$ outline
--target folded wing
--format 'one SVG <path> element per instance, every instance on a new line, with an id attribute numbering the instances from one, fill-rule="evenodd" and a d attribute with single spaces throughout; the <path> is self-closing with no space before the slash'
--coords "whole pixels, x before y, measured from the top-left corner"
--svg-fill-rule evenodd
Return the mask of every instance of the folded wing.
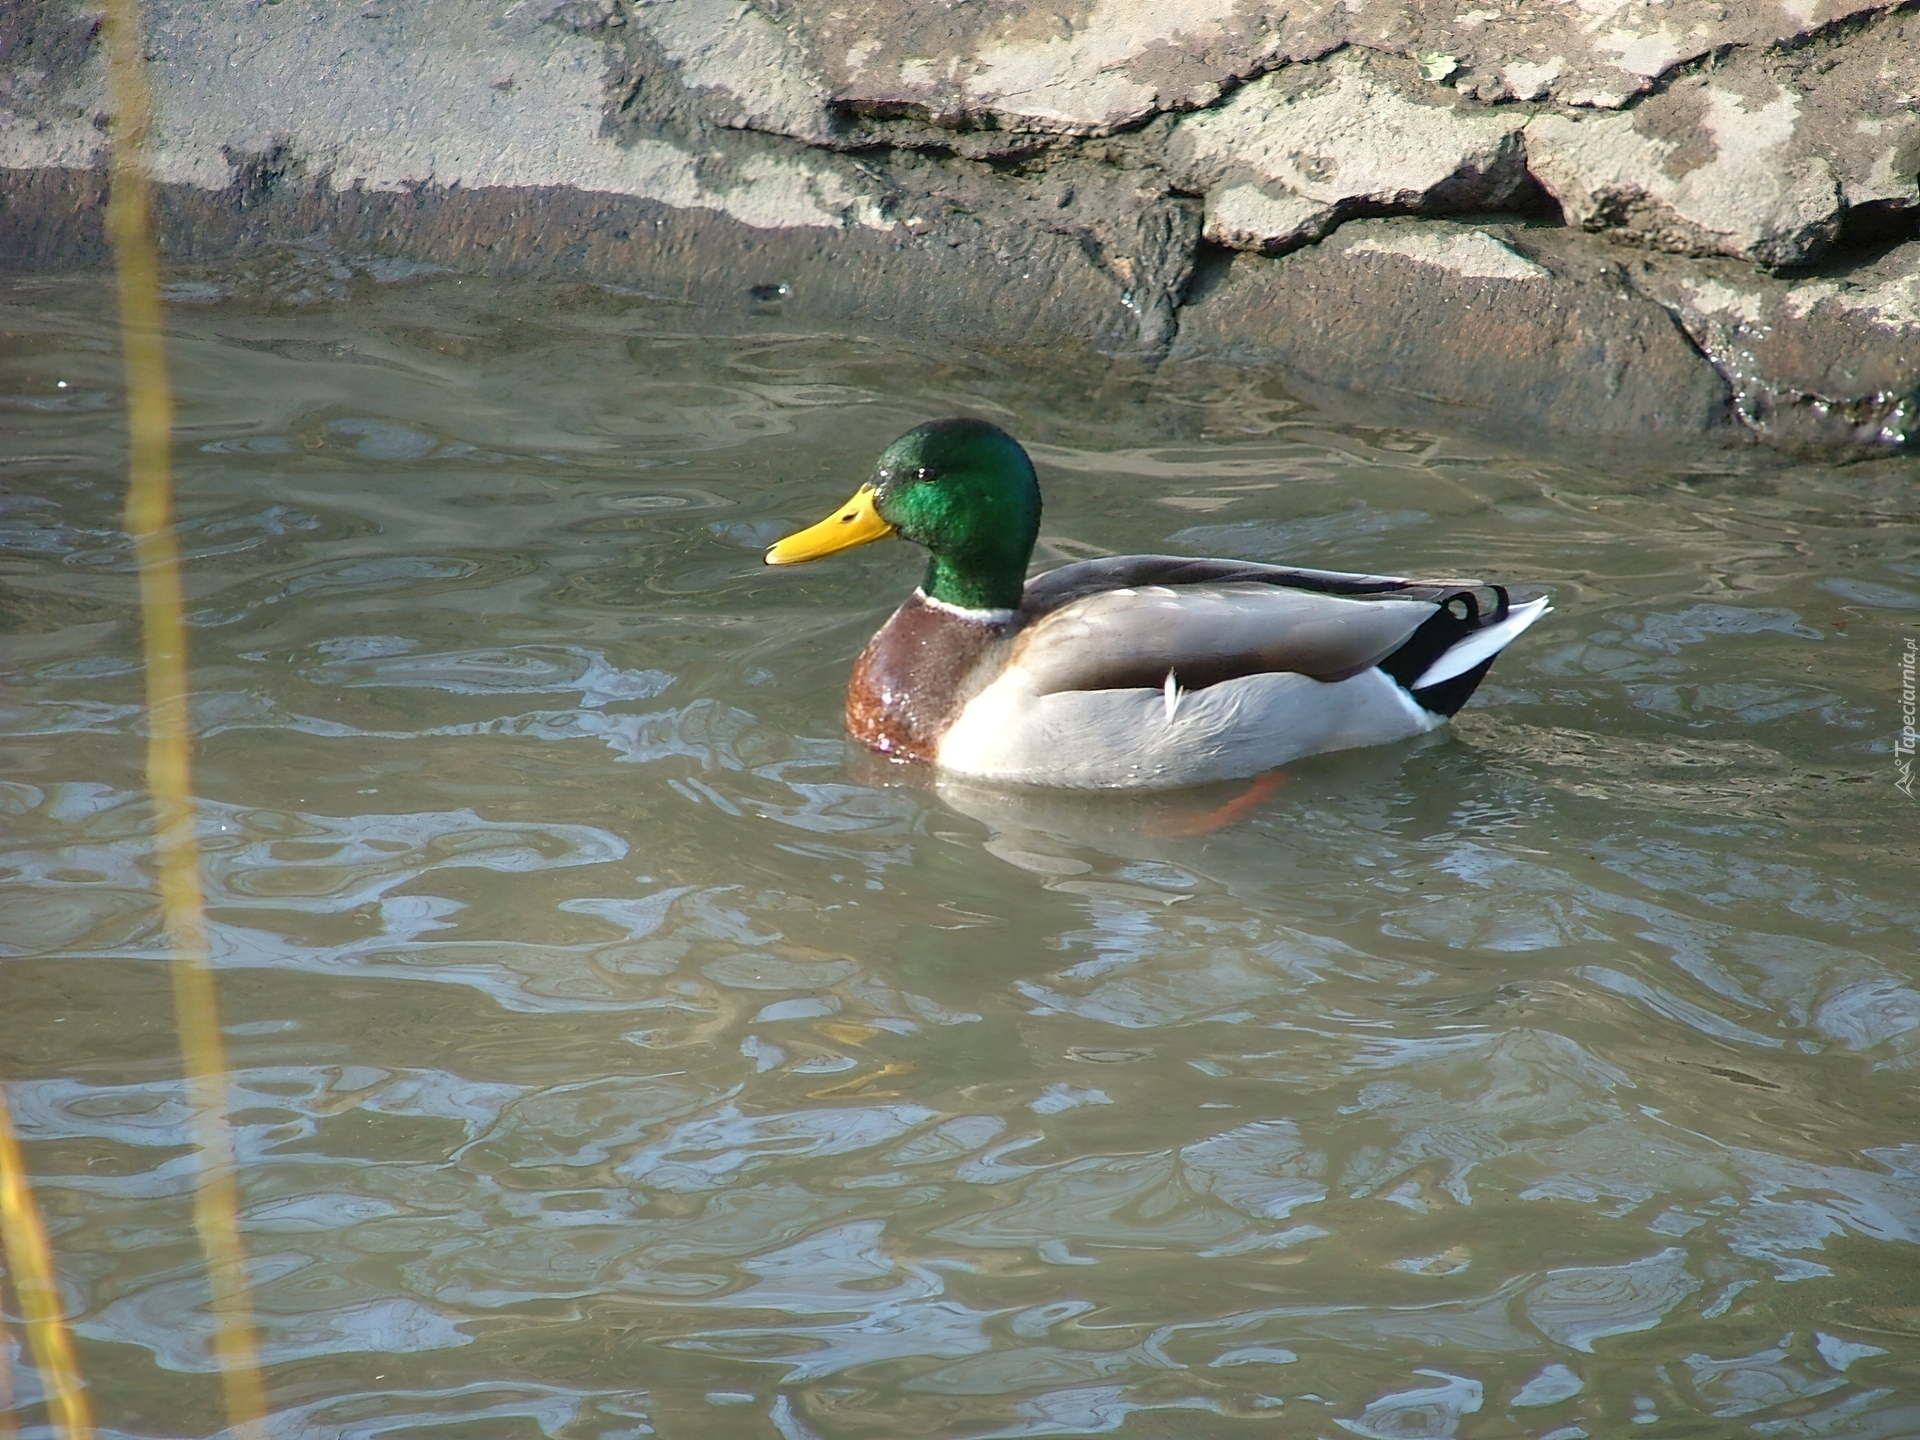
<path id="1" fill-rule="evenodd" d="M 1071 600 L 1030 623 L 1016 638 L 1008 667 L 1041 695 L 1073 690 L 1162 689 L 1171 673 L 1180 687 L 1195 689 L 1254 674 L 1295 673 L 1326 681 L 1344 680 L 1373 666 L 1403 645 L 1439 608 L 1433 600 L 1353 598 L 1256 583 L 1127 586 Z"/>

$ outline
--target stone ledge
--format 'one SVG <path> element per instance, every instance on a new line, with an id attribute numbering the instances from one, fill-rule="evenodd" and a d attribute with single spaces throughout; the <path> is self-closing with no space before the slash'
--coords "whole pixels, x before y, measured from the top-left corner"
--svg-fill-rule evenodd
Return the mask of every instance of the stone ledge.
<path id="1" fill-rule="evenodd" d="M 1667 312 L 1633 286 L 1624 268 L 1588 238 L 1562 230 L 1522 225 L 1474 225 L 1401 219 L 1353 222 L 1321 244 L 1272 261 L 1250 256 L 1225 257 L 1197 280 L 1172 357 L 1176 360 L 1223 359 L 1268 368 L 1312 386 L 1370 393 L 1470 415 L 1501 429 L 1624 434 L 1620 419 L 1630 415 L 1643 436 L 1731 437 L 1738 432 L 1729 384 L 1706 364 Z"/>
<path id="2" fill-rule="evenodd" d="M 1920 376 L 1900 310 L 1920 247 L 1891 245 L 1920 223 L 1920 4 L 1623 2 L 1600 29 L 1540 6 L 1458 11 L 1417 0 L 1311 0 L 1301 8 L 1101 0 L 936 10 L 883 0 L 448 0 L 291 0 L 212 13 L 190 0 L 152 0 L 147 9 L 165 240 L 176 259 L 212 260 L 300 240 L 492 273 L 572 275 L 668 296 L 723 324 L 761 286 L 800 324 L 886 328 L 971 343 L 1069 345 L 1148 358 L 1212 350 L 1407 394 L 1444 392 L 1473 413 L 1591 433 L 1691 432 L 1837 450 L 1915 443 L 1909 417 Z M 91 16 L 77 0 L 25 0 L 0 21 L 0 264 L 97 263 L 105 74 Z M 1323 308 L 1286 288 L 1300 278 L 1345 296 L 1353 353 L 1340 355 Z M 1758 297 L 1762 321 L 1731 323 L 1715 285 Z M 1260 253 L 1213 262 L 1188 294 L 1206 244 Z M 1519 210 L 1528 225 L 1458 223 Z M 1530 380 L 1514 368 L 1531 345 L 1541 364 Z M 1270 326 L 1305 327 L 1282 346 Z"/>

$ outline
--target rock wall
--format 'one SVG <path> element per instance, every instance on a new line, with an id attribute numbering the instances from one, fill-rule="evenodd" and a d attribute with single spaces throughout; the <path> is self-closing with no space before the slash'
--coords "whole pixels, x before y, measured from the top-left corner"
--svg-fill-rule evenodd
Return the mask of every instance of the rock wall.
<path id="1" fill-rule="evenodd" d="M 1814 0 L 1075 0 L 380 0 L 150 0 L 145 13 L 164 242 L 177 261 L 211 261 L 273 245 L 316 244 L 349 268 L 393 257 L 494 272 L 572 275 L 649 291 L 725 326 L 777 311 L 788 324 L 867 327 L 973 344 L 1088 345 L 1110 354 L 1226 359 L 1278 369 L 1301 383 L 1415 399 L 1510 425 L 1592 433 L 1744 436 L 1829 454 L 1920 444 L 1920 5 Z M 80 0 L 10 0 L 0 11 L 0 264 L 59 267 L 100 261 L 106 78 L 96 19 Z"/>

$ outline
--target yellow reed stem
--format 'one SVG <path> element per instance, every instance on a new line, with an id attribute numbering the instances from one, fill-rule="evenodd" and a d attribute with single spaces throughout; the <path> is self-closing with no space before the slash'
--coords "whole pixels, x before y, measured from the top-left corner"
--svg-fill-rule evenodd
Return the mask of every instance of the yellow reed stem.
<path id="1" fill-rule="evenodd" d="M 215 1331 L 212 1348 L 221 1375 L 229 1423 L 237 1437 L 263 1437 L 266 1410 L 239 1229 L 235 1158 L 227 1123 L 226 1066 L 213 973 L 209 965 L 191 779 L 191 724 L 188 659 L 179 558 L 173 523 L 171 460 L 172 399 L 162 335 L 159 271 L 143 152 L 152 125 L 137 0 L 107 0 L 105 22 L 113 116 L 107 229 L 115 252 L 127 387 L 129 478 L 126 518 L 138 568 L 145 651 L 148 716 L 147 777 L 155 808 L 157 877 L 164 926 L 173 947 L 172 978 L 194 1136 L 202 1155 L 192 1214 L 209 1269 Z"/>
<path id="2" fill-rule="evenodd" d="M 17 1440 L 18 1428 L 13 1415 L 15 1410 L 10 1341 L 4 1326 L 0 1324 L 0 1440 Z"/>
<path id="3" fill-rule="evenodd" d="M 0 1248 L 10 1269 L 28 1338 L 58 1432 L 66 1440 L 90 1440 L 94 1433 L 89 1401 L 83 1389 L 72 1340 L 64 1320 L 51 1249 L 43 1223 L 28 1186 L 23 1159 L 11 1121 L 4 1084 L 0 1082 Z M 10 1416 L 0 1416 L 12 1431 Z"/>
<path id="4" fill-rule="evenodd" d="M 15 1401 L 11 1347 L 11 1339 L 4 1324 L 0 1322 L 0 1440 L 17 1440 L 18 1428 L 14 1417 Z M 0 1258 L 4 1258 L 4 1244 L 0 1244 Z"/>

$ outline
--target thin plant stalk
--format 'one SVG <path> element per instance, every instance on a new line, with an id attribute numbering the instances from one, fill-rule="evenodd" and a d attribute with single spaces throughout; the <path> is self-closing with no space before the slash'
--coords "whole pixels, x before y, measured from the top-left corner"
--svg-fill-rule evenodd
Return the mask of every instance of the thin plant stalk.
<path id="1" fill-rule="evenodd" d="M 155 809 L 157 878 L 163 922 L 172 947 L 172 984 L 195 1139 L 201 1154 L 192 1215 L 207 1263 L 212 1294 L 213 1354 L 221 1376 L 229 1424 L 236 1440 L 264 1437 L 266 1408 L 239 1227 L 235 1158 L 227 1114 L 226 1065 L 213 972 L 209 964 L 192 787 L 192 736 L 187 644 L 178 546 L 173 525 L 171 446 L 174 407 L 162 334 L 159 271 L 143 152 L 151 130 L 151 105 L 137 0 L 107 0 L 105 25 L 113 117 L 107 226 L 115 257 L 126 376 L 129 458 L 126 524 L 134 544 L 142 611 L 148 717 L 147 778 Z"/>
<path id="2" fill-rule="evenodd" d="M 64 1318 L 51 1247 L 27 1181 L 23 1158 L 12 1123 L 4 1084 L 0 1082 L 0 1247 L 12 1276 L 30 1347 L 46 1393 L 50 1413 L 60 1440 L 90 1440 L 94 1433 L 89 1400 L 84 1389 L 72 1339 Z M 8 1433 L 17 1433 L 11 1422 L 11 1398 L 0 1419 Z M 0 1366 L 7 1363 L 6 1351 L 0 1348 Z"/>

